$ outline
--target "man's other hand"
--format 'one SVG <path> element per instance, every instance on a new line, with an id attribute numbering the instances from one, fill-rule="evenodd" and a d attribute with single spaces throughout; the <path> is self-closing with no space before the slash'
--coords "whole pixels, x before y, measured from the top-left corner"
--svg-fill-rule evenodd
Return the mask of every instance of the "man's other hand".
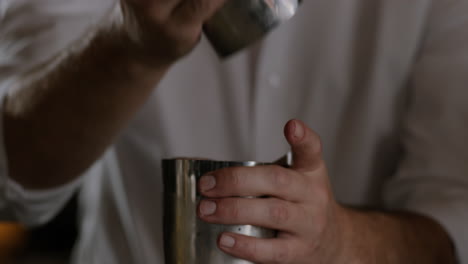
<path id="1" fill-rule="evenodd" d="M 158 63 L 172 63 L 192 50 L 199 40 L 201 35 L 203 23 L 208 19 L 223 5 L 226 0 L 122 0 L 121 3 L 124 20 L 123 24 L 125 33 L 129 38 L 133 50 L 142 61 L 149 64 Z"/>

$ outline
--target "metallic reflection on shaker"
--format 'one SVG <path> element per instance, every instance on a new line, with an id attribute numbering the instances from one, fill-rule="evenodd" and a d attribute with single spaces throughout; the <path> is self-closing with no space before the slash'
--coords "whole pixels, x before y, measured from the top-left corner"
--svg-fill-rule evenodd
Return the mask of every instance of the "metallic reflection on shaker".
<path id="1" fill-rule="evenodd" d="M 228 0 L 224 7 L 215 14 L 204 26 L 204 32 L 207 37 L 220 57 L 226 57 L 244 48 L 259 39 L 279 24 L 291 18 L 296 13 L 300 0 Z"/>
<path id="2" fill-rule="evenodd" d="M 196 213 L 197 207 L 200 197 L 197 191 L 197 180 L 206 173 L 226 167 L 237 166 L 254 166 L 263 165 L 263 163 L 251 162 L 234 162 L 203 160 L 179 159 L 163 160 L 164 204 L 164 234 L 165 254 L 166 264 L 252 264 L 251 262 L 235 258 L 228 255 L 219 250 L 217 246 L 217 239 L 220 233 L 225 232 L 233 232 L 251 236 L 266 238 L 274 237 L 276 233 L 274 230 L 248 225 L 226 225 L 212 224 L 204 222 L 198 218 Z"/>

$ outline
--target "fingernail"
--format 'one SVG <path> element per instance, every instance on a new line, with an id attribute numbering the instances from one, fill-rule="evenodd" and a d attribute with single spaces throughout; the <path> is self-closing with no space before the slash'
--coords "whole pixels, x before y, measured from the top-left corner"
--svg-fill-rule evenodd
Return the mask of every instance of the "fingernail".
<path id="1" fill-rule="evenodd" d="M 216 185 L 216 180 L 214 176 L 208 175 L 206 176 L 202 176 L 199 181 L 200 190 L 203 192 L 213 189 Z"/>
<path id="2" fill-rule="evenodd" d="M 211 201 L 201 201 L 200 208 L 200 212 L 201 216 L 208 216 L 214 214 L 217 208 L 217 206 L 215 202 Z"/>
<path id="3" fill-rule="evenodd" d="M 232 248 L 235 244 L 235 239 L 233 237 L 226 235 L 222 235 L 220 239 L 220 245 L 224 247 L 227 247 Z"/>
<path id="4" fill-rule="evenodd" d="M 301 123 L 302 122 L 300 122 L 296 120 L 297 121 L 294 121 L 295 126 L 294 127 L 294 137 L 297 139 L 302 139 L 302 138 L 304 135 L 304 129 Z"/>

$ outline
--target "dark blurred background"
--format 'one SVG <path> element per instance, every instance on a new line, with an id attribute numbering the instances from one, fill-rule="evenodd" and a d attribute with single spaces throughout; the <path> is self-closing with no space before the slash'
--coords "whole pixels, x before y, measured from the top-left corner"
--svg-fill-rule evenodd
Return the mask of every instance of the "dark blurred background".
<path id="1" fill-rule="evenodd" d="M 78 234 L 77 223 L 77 197 L 74 196 L 61 212 L 50 222 L 46 225 L 36 228 L 28 229 L 17 223 L 5 222 L 0 222 L 0 264 L 62 264 L 69 263 L 70 254 Z"/>

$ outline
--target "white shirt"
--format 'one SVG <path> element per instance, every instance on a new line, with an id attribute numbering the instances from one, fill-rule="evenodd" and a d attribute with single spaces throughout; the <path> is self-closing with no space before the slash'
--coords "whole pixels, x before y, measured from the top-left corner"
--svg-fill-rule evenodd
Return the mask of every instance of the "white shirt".
<path id="1" fill-rule="evenodd" d="M 175 65 L 108 152 L 79 181 L 50 192 L 32 193 L 9 181 L 4 150 L 0 160 L 0 201 L 9 215 L 30 224 L 38 224 L 53 216 L 78 185 L 82 185 L 81 200 L 81 236 L 74 255 L 74 263 L 163 263 L 161 180 L 160 159 L 181 156 L 207 157 L 215 159 L 272 161 L 287 152 L 288 147 L 282 135 L 282 127 L 289 118 L 300 118 L 319 133 L 323 139 L 324 153 L 336 199 L 346 204 L 387 209 L 406 209 L 432 217 L 445 227 L 454 240 L 461 263 L 468 263 L 468 140 L 468 0 L 315 0 L 304 2 L 297 16 L 267 36 L 261 44 L 258 60 L 252 60 L 253 50 L 246 50 L 225 61 L 219 60 L 205 40 L 187 57 Z M 112 0 L 0 0 L 0 91 L 4 94 L 14 83 L 26 78 L 24 73 L 67 48 L 90 28 L 101 22 L 114 4 Z"/>

